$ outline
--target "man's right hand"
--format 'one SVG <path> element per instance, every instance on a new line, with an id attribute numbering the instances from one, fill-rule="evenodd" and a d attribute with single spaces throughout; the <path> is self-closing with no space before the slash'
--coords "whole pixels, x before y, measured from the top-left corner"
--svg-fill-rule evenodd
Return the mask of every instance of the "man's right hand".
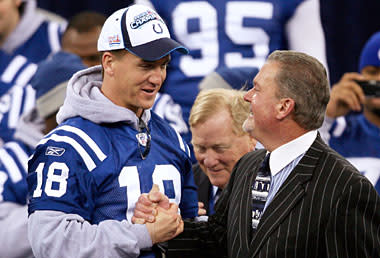
<path id="1" fill-rule="evenodd" d="M 333 85 L 330 94 L 330 99 L 326 111 L 326 115 L 331 118 L 335 118 L 337 117 L 346 115 L 350 110 L 357 111 L 361 111 L 362 107 L 361 106 L 365 101 L 365 97 L 364 93 L 362 89 L 354 80 L 365 80 L 364 76 L 358 73 L 345 73 L 339 82 Z"/>
<path id="2" fill-rule="evenodd" d="M 149 194 L 141 194 L 135 206 L 134 214 L 132 218 L 132 223 L 137 224 L 143 224 L 147 222 L 153 223 L 157 214 L 157 206 L 167 210 L 171 207 L 169 203 L 168 197 L 159 191 L 159 187 L 154 184 Z M 177 208 L 178 210 L 178 205 Z"/>
<path id="3" fill-rule="evenodd" d="M 154 184 L 149 194 L 142 194 L 139 198 L 136 204 L 134 214 L 132 218 L 132 223 L 139 224 L 146 224 L 148 230 L 153 244 L 166 241 L 172 239 L 183 231 L 184 224 L 180 214 L 178 214 L 178 206 L 174 203 L 169 203 L 169 198 L 159 191 L 159 187 Z"/>
<path id="4" fill-rule="evenodd" d="M 184 228 L 184 223 L 181 217 L 178 213 L 178 206 L 172 202 L 169 209 L 165 209 L 161 207 L 157 206 L 157 214 L 155 218 L 155 223 L 146 223 L 147 228 L 151 238 L 153 244 L 167 241 L 173 238 L 182 232 Z"/>

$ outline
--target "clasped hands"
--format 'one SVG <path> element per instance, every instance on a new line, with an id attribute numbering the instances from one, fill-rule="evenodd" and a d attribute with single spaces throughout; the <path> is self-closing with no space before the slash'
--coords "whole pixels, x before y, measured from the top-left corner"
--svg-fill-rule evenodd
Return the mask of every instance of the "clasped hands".
<path id="1" fill-rule="evenodd" d="M 154 185 L 149 193 L 142 194 L 137 201 L 132 219 L 132 223 L 137 224 L 146 224 L 149 233 L 153 244 L 167 241 L 175 237 L 183 231 L 184 223 L 178 211 L 178 205 L 174 203 L 170 203 L 168 197 L 159 191 L 159 186 Z"/>

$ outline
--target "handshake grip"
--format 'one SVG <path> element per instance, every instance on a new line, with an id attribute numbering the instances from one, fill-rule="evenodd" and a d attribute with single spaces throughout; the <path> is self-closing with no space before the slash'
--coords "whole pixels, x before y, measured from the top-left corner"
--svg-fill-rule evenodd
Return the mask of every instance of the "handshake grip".
<path id="1" fill-rule="evenodd" d="M 174 203 L 169 203 L 168 197 L 161 193 L 157 185 L 153 185 L 151 191 L 147 194 L 142 194 L 136 203 L 134 214 L 132 218 L 132 223 L 137 224 L 145 224 L 151 238 L 153 244 L 155 244 L 166 241 L 173 238 L 183 231 L 183 222 L 181 217 L 178 213 L 178 206 Z"/>
<path id="2" fill-rule="evenodd" d="M 153 250 L 158 257 L 175 258 L 187 258 L 196 257 L 201 258 L 226 257 L 219 253 L 220 249 L 215 249 L 215 243 L 212 241 L 201 241 L 195 229 L 205 223 L 198 223 L 191 219 L 187 219 L 185 223 L 189 226 L 188 229 L 183 232 L 184 228 L 184 223 L 181 217 L 178 213 L 178 205 L 169 203 L 169 198 L 159 191 L 158 185 L 154 185 L 149 193 L 142 194 L 136 204 L 135 212 L 131 222 L 138 224 L 146 224 L 154 245 Z M 170 221 L 171 216 L 172 223 L 168 223 L 167 217 Z M 169 227 L 172 227 L 171 231 L 167 231 Z M 173 220 L 174 216 L 178 219 Z M 179 226 L 174 226 L 175 223 Z"/>

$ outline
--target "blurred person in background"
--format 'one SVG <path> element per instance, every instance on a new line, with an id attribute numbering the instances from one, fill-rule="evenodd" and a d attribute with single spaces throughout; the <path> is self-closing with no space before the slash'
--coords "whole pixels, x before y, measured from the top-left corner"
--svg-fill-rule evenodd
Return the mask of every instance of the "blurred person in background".
<path id="1" fill-rule="evenodd" d="M 17 257 L 22 258 L 33 257 L 32 249 L 29 243 L 27 229 L 28 214 L 27 209 L 27 164 L 29 156 L 33 153 L 35 148 L 44 135 L 56 127 L 56 114 L 63 103 L 65 97 L 67 82 L 74 73 L 85 68 L 79 57 L 72 55 L 60 59 L 60 62 L 55 62 L 50 60 L 41 62 L 35 75 L 35 79 L 30 83 L 36 93 L 37 105 L 30 111 L 22 116 L 15 131 L 14 140 L 6 143 L 0 150 L 0 246 L 0 257 L 15 258 Z"/>
<path id="2" fill-rule="evenodd" d="M 51 60 L 52 70 L 50 74 L 46 73 L 44 78 L 38 78 L 34 77 L 33 79 L 44 80 L 50 80 L 52 76 L 60 76 L 59 63 L 68 56 L 74 55 L 79 56 L 84 65 L 91 66 L 100 64 L 100 55 L 96 47 L 98 38 L 103 24 L 106 19 L 104 15 L 94 12 L 85 11 L 76 15 L 70 20 L 62 38 L 62 50 L 50 55 L 46 60 Z M 21 116 L 31 110 L 35 105 L 35 90 L 28 84 L 20 83 L 16 83 L 12 85 L 6 84 L 10 89 L 5 95 L 0 98 L 0 146 L 6 142 L 13 140 L 13 135 Z M 6 83 L 0 80 L 0 88 Z M 38 65 L 29 62 L 29 67 Z M 30 70 L 28 67 L 23 70 Z"/>
<path id="3" fill-rule="evenodd" d="M 325 121 L 320 131 L 325 141 L 335 150 L 350 161 L 356 168 L 368 178 L 375 187 L 378 193 L 380 193 L 380 31 L 370 37 L 363 48 L 360 57 L 358 67 L 358 72 L 345 73 L 338 83 L 334 84 L 331 91 L 331 96 L 327 108 Z M 368 86 L 363 89 L 360 85 L 365 82 Z"/>
<path id="4" fill-rule="evenodd" d="M 189 55 L 185 56 L 173 55 L 171 64 L 168 68 L 168 77 L 160 92 L 170 94 L 175 102 L 181 106 L 184 120 L 188 125 L 190 110 L 198 93 L 198 86 L 203 77 L 221 67 L 250 67 L 259 69 L 264 63 L 268 55 L 276 49 L 290 49 L 304 52 L 318 58 L 326 67 L 325 40 L 320 18 L 319 0 L 292 0 L 282 1 L 272 0 L 268 1 L 246 0 L 241 1 L 219 0 L 193 1 L 173 0 L 169 1 L 153 0 L 135 0 L 136 3 L 144 4 L 153 6 L 168 24 L 171 36 L 189 49 Z M 189 144 L 191 141 L 191 131 L 180 133 Z M 192 161 L 196 162 L 194 156 Z"/>
<path id="5" fill-rule="evenodd" d="M 194 149 L 195 156 L 198 162 L 193 167 L 195 182 L 198 187 L 198 201 L 203 203 L 202 207 L 206 210 L 206 215 L 212 215 L 214 212 L 214 206 L 222 190 L 227 185 L 233 168 L 237 161 L 246 153 L 255 150 L 256 140 L 243 130 L 242 126 L 246 118 L 249 114 L 249 103 L 245 102 L 243 97 L 246 92 L 243 90 L 249 90 L 249 85 L 258 71 L 252 67 L 228 68 L 223 67 L 206 76 L 199 85 L 202 89 L 196 98 L 190 113 L 189 122 L 192 135 L 192 142 Z"/>
<path id="6" fill-rule="evenodd" d="M 0 80 L 11 85 L 15 83 L 22 85 L 26 84 L 33 75 L 36 69 L 36 65 L 28 66 L 28 69 L 25 69 L 28 62 L 35 64 L 47 58 L 50 54 L 55 53 L 61 49 L 60 40 L 66 26 L 66 22 L 63 18 L 58 18 L 54 20 L 51 19 L 51 15 L 42 14 L 36 7 L 36 0 L 2 0 L 0 3 L 0 50 L 10 58 L 0 58 Z M 0 96 L 9 90 L 2 85 L 0 91 Z"/>
<path id="7" fill-rule="evenodd" d="M 43 136 L 52 130 L 57 126 L 56 115 L 65 98 L 68 81 L 74 73 L 91 65 L 100 64 L 100 56 L 96 48 L 97 40 L 106 17 L 94 12 L 82 12 L 71 19 L 62 39 L 62 50 L 56 53 L 49 58 L 39 63 L 38 68 L 31 81 L 26 87 L 15 85 L 12 91 L 1 98 L 0 103 L 7 101 L 9 109 L 0 119 L 1 135 L 6 143 L 0 150 L 0 229 L 0 240 L 1 244 L 0 257 L 18 258 L 34 257 L 27 236 L 27 184 L 26 180 L 28 159 Z M 17 121 L 15 121 L 14 110 L 20 111 Z"/>

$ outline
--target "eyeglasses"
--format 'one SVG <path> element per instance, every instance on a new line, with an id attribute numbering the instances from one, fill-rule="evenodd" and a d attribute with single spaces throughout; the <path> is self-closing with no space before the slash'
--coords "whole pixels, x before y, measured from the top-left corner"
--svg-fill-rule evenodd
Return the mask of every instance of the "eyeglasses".
<path id="1" fill-rule="evenodd" d="M 146 159 L 146 158 L 150 151 L 151 137 L 149 129 L 145 123 L 141 118 L 139 121 L 139 132 L 136 136 L 138 143 L 138 144 L 140 155 L 143 160 Z"/>

